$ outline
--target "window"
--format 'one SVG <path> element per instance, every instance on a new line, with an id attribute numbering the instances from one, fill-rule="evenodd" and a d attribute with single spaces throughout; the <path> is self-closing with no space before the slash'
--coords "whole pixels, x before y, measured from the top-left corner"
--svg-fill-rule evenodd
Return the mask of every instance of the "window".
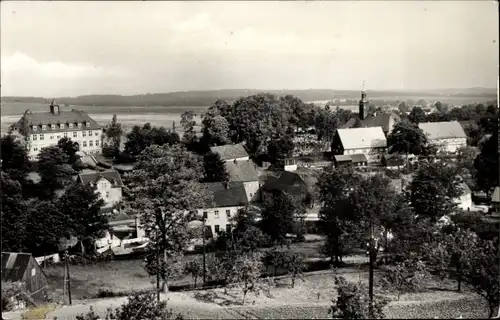
<path id="1" fill-rule="evenodd" d="M 33 127 L 33 131 L 37 131 L 37 127 L 35 124 Z"/>
<path id="2" fill-rule="evenodd" d="M 95 131 L 94 134 L 96 136 L 100 135 L 99 134 L 99 131 Z"/>
<path id="3" fill-rule="evenodd" d="M 42 130 L 46 130 L 46 125 L 42 125 Z"/>
<path id="4" fill-rule="evenodd" d="M 230 210 L 226 210 L 226 216 L 229 218 L 231 214 L 230 215 Z"/>
<path id="5" fill-rule="evenodd" d="M 86 127 L 90 127 L 90 122 L 86 122 Z"/>
<path id="6" fill-rule="evenodd" d="M 40 134 L 40 140 L 44 140 L 44 135 L 42 134 Z"/>
<path id="7" fill-rule="evenodd" d="M 32 141 L 33 140 L 37 140 L 37 135 L 35 134 L 34 133 Z"/>
<path id="8" fill-rule="evenodd" d="M 48 137 L 52 140 L 54 139 L 54 136 L 52 136 Z"/>
<path id="9" fill-rule="evenodd" d="M 207 219 L 208 215 L 208 212 L 204 211 L 206 212 L 203 212 L 203 219 Z"/>
<path id="10" fill-rule="evenodd" d="M 33 151 L 38 151 L 38 149 L 39 148 L 35 147 L 34 146 Z"/>
<path id="11" fill-rule="evenodd" d="M 77 132 L 73 132 L 73 137 L 76 138 L 77 138 Z"/>
<path id="12" fill-rule="evenodd" d="M 99 146 L 99 140 L 96 140 L 95 143 L 96 146 Z"/>
<path id="13" fill-rule="evenodd" d="M 65 128 L 65 124 L 60 124 L 60 129 L 64 129 Z"/>
<path id="14" fill-rule="evenodd" d="M 63 135 L 65 136 L 63 137 L 67 137 L 68 135 L 68 133 L 66 131 Z"/>
<path id="15" fill-rule="evenodd" d="M 89 142 L 89 146 L 92 147 L 93 147 L 93 142 L 91 139 Z"/>
<path id="16" fill-rule="evenodd" d="M 83 141 L 83 147 L 87 147 L 87 142 L 85 141 Z"/>
<path id="17" fill-rule="evenodd" d="M 229 231 L 231 230 L 231 224 L 226 224 L 226 229 L 224 230 Z"/>
<path id="18" fill-rule="evenodd" d="M 37 269 L 33 268 L 32 267 L 31 274 L 32 277 L 36 275 L 36 270 Z"/>
<path id="19" fill-rule="evenodd" d="M 82 127 L 82 123 L 77 123 L 77 127 L 80 128 Z"/>
<path id="20" fill-rule="evenodd" d="M 92 137 L 92 131 L 88 131 L 89 138 L 91 135 Z"/>
<path id="21" fill-rule="evenodd" d="M 58 141 L 61 137 L 60 135 L 57 135 L 57 136 Z"/>
<path id="22" fill-rule="evenodd" d="M 68 124 L 69 128 L 73 128 L 73 123 L 70 123 Z"/>
<path id="23" fill-rule="evenodd" d="M 52 124 L 51 127 L 52 130 L 55 130 L 56 129 L 56 125 L 54 124 Z"/>
<path id="24" fill-rule="evenodd" d="M 109 198 L 109 192 L 107 190 L 106 194 L 106 198 Z"/>
<path id="25" fill-rule="evenodd" d="M 219 218 L 219 211 L 217 210 L 214 211 L 215 218 Z"/>
<path id="26" fill-rule="evenodd" d="M 253 197 L 253 193 L 248 194 L 250 195 L 250 199 L 254 198 Z"/>
<path id="27" fill-rule="evenodd" d="M 82 137 L 86 137 L 86 131 L 82 131 Z"/>
<path id="28" fill-rule="evenodd" d="M 220 229 L 219 225 L 218 225 L 213 226 L 215 227 L 215 232 L 217 235 L 220 231 Z"/>

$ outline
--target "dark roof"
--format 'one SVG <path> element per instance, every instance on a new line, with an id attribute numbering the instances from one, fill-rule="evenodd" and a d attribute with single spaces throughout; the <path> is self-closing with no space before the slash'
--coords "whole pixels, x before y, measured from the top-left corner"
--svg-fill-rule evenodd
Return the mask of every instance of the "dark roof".
<path id="1" fill-rule="evenodd" d="M 213 195 L 212 199 L 206 202 L 206 206 L 209 208 L 218 207 L 222 207 L 243 206 L 249 203 L 248 201 L 246 193 L 243 182 L 229 182 L 227 185 L 227 189 L 225 184 L 221 182 L 217 182 L 215 183 L 205 183 L 204 185 L 207 191 Z"/>
<path id="2" fill-rule="evenodd" d="M 258 173 L 255 164 L 251 160 L 247 161 L 226 162 L 226 169 L 229 175 L 229 181 L 233 182 L 238 181 L 246 182 L 251 181 L 258 181 Z"/>
<path id="3" fill-rule="evenodd" d="M 78 176 L 81 182 L 85 184 L 92 182 L 94 183 L 98 181 L 99 179 L 104 178 L 113 183 L 116 181 L 119 186 L 123 186 L 123 182 L 119 174 L 116 170 L 112 169 L 111 170 L 99 171 L 101 172 L 93 171 L 89 171 L 79 174 Z"/>
<path id="4" fill-rule="evenodd" d="M 24 275 L 29 264 L 31 258 L 32 258 L 31 254 L 27 253 L 12 253 L 2 252 L 2 267 L 1 271 L 2 277 L 2 281 L 10 281 L 8 282 L 22 281 Z"/>
<path id="5" fill-rule="evenodd" d="M 101 126 L 96 123 L 87 113 L 82 110 L 73 110 L 69 111 L 61 111 L 56 115 L 50 112 L 32 112 L 28 109 L 18 122 L 13 126 L 18 129 L 21 129 L 24 121 L 28 127 L 28 133 L 32 133 L 32 126 L 38 126 L 37 133 L 45 133 L 74 131 L 91 130 L 101 129 Z M 43 131 L 41 125 L 50 125 L 54 124 L 57 126 L 54 130 L 49 126 Z M 73 128 L 68 127 L 68 123 L 73 123 Z M 66 124 L 62 130 L 59 125 L 59 124 Z M 78 128 L 77 123 L 82 123 L 82 127 Z M 85 123 L 90 123 L 88 128 Z"/>
<path id="6" fill-rule="evenodd" d="M 247 153 L 242 144 L 233 144 L 235 145 L 231 145 L 215 146 L 210 148 L 213 153 L 218 153 L 220 156 L 222 160 L 228 160 L 238 158 L 249 157 L 248 153 Z"/>
<path id="7" fill-rule="evenodd" d="M 352 162 L 352 159 L 350 155 L 336 155 L 334 156 L 335 162 Z"/>
<path id="8" fill-rule="evenodd" d="M 309 191 L 306 182 L 301 178 L 299 174 L 292 172 L 285 171 L 280 174 L 279 178 L 273 176 L 269 177 L 265 183 L 262 188 L 267 191 L 279 191 L 286 192 L 293 195 L 303 194 Z"/>
<path id="9" fill-rule="evenodd" d="M 350 156 L 352 157 L 351 158 L 353 162 L 353 163 L 366 162 L 367 162 L 367 158 L 366 158 L 365 154 L 354 154 Z"/>
<path id="10" fill-rule="evenodd" d="M 341 128 L 351 128 L 355 125 L 357 120 L 359 120 L 359 117 L 352 117 L 350 118 L 349 118 L 347 122 L 343 125 L 339 127 Z"/>
<path id="11" fill-rule="evenodd" d="M 378 114 L 374 116 L 369 116 L 363 120 L 361 122 L 363 127 L 382 127 L 383 131 L 386 132 L 390 131 L 390 120 L 392 116 L 394 122 L 399 121 L 400 117 L 397 115 L 391 112 L 392 113 L 384 113 Z"/>

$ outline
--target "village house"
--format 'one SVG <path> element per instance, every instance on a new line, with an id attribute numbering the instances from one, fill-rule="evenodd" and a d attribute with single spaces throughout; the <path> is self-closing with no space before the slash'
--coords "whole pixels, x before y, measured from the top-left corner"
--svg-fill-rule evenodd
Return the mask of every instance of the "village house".
<path id="1" fill-rule="evenodd" d="M 368 163 L 379 162 L 387 147 L 387 141 L 384 133 L 381 127 L 372 127 L 368 128 L 360 128 L 338 129 L 333 139 L 332 146 L 332 153 L 335 155 L 345 155 L 364 154 L 368 162 Z"/>
<path id="2" fill-rule="evenodd" d="M 242 144 L 234 144 L 230 145 L 216 146 L 210 147 L 211 152 L 219 154 L 221 160 L 228 162 L 233 161 L 249 161 L 249 156 Z"/>
<path id="3" fill-rule="evenodd" d="M 259 176 L 257 170 L 256 165 L 252 160 L 244 161 L 238 161 L 235 160 L 231 161 L 226 161 L 226 170 L 229 176 L 229 182 L 242 182 L 244 186 L 248 201 L 258 201 L 260 198 L 260 187 Z"/>
<path id="4" fill-rule="evenodd" d="M 309 206 L 313 206 L 312 197 L 308 185 L 300 175 L 294 172 L 282 171 L 278 177 L 274 176 L 268 176 L 265 180 L 265 182 L 262 187 L 262 200 L 264 203 L 271 200 L 273 196 L 276 192 L 283 192 L 288 194 L 294 197 L 294 199 L 298 200 Z"/>
<path id="5" fill-rule="evenodd" d="M 401 121 L 401 117 L 393 112 L 387 113 L 378 112 L 373 115 L 368 115 L 365 119 L 361 120 L 361 127 L 382 127 L 383 132 L 386 136 L 392 131 L 393 127 L 397 122 Z"/>
<path id="6" fill-rule="evenodd" d="M 235 216 L 238 210 L 242 208 L 248 204 L 248 200 L 243 182 L 233 182 L 225 183 L 217 182 L 215 183 L 206 183 L 204 184 L 206 191 L 212 195 L 207 201 L 204 209 L 198 209 L 198 215 L 203 218 L 204 222 L 206 228 L 211 228 L 212 234 L 216 235 L 221 231 L 231 229 L 231 218 Z"/>
<path id="7" fill-rule="evenodd" d="M 450 153 L 455 153 L 458 148 L 467 146 L 467 137 L 462 127 L 459 122 L 455 121 L 450 121 L 448 122 L 433 122 L 419 123 L 419 127 L 424 133 L 427 137 L 429 144 L 430 144 L 438 148 L 438 151 Z"/>
<path id="8" fill-rule="evenodd" d="M 2 283 L 7 282 L 7 283 L 18 282 L 24 283 L 25 285 L 27 295 L 19 297 L 21 301 L 32 301 L 35 303 L 43 303 L 47 301 L 47 296 L 48 282 L 45 274 L 42 269 L 32 255 L 28 253 L 24 253 L 2 252 L 2 268 L 1 266 Z M 13 301 L 16 303 L 20 301 Z"/>
<path id="9" fill-rule="evenodd" d="M 354 154 L 352 155 L 335 155 L 334 158 L 334 163 L 336 167 L 338 167 L 342 165 L 352 165 L 356 167 L 366 167 L 368 162 L 366 156 L 363 154 Z"/>
<path id="10" fill-rule="evenodd" d="M 18 122 L 11 126 L 12 134 L 23 136 L 28 155 L 32 161 L 36 159 L 41 149 L 45 147 L 56 145 L 61 138 L 68 137 L 73 141 L 78 143 L 81 151 L 92 154 L 97 153 L 102 153 L 102 147 L 101 143 L 102 137 L 102 127 L 85 112 L 80 110 L 61 111 L 59 105 L 55 105 L 53 100 L 49 112 L 32 112 L 27 109 Z"/>
<path id="11" fill-rule="evenodd" d="M 116 170 L 112 169 L 102 171 L 84 170 L 78 176 L 77 181 L 84 184 L 89 184 L 96 187 L 96 192 L 99 193 L 100 198 L 105 202 L 103 208 L 109 208 L 120 202 L 122 198 L 122 194 L 123 182 L 119 174 Z"/>

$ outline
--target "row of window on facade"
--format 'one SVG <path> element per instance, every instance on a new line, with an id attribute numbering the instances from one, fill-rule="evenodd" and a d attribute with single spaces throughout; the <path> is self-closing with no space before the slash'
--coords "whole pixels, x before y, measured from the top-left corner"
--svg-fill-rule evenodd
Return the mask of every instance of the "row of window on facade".
<path id="1" fill-rule="evenodd" d="M 62 123 L 63 124 L 59 124 L 59 129 L 64 129 L 66 128 L 66 124 Z M 53 124 L 49 125 L 52 130 L 56 130 L 57 125 L 56 124 Z M 83 123 L 76 123 L 76 127 L 78 128 L 82 128 Z M 36 125 L 32 125 L 33 131 L 37 131 L 38 130 L 38 126 Z M 68 123 L 68 128 L 72 129 L 73 127 L 74 129 L 74 124 L 72 123 Z M 49 126 L 44 124 L 42 126 L 42 130 L 47 130 L 47 126 Z M 85 125 L 86 127 L 90 127 L 90 122 L 86 122 Z"/>
<path id="2" fill-rule="evenodd" d="M 89 142 L 88 140 L 88 147 L 93 147 L 94 145 L 94 141 L 90 140 Z M 99 140 L 95 140 L 95 146 L 99 148 L 100 142 Z M 83 147 L 87 147 L 87 141 L 83 141 L 82 144 Z M 38 151 L 38 149 L 39 148 L 35 147 L 34 146 L 33 151 Z M 53 138 L 52 136 L 51 139 Z M 42 138 L 41 140 L 43 140 Z"/>
<path id="3" fill-rule="evenodd" d="M 227 218 L 230 218 L 231 217 L 231 213 L 230 210 L 226 210 L 226 214 Z M 219 218 L 219 211 L 217 210 L 215 210 L 214 213 L 215 218 Z M 206 212 L 203 212 L 203 219 L 207 219 L 208 217 L 208 212 L 204 211 Z"/>
<path id="4" fill-rule="evenodd" d="M 34 134 L 32 137 L 33 142 L 34 141 L 38 139 L 38 135 L 39 137 L 39 140 L 44 140 L 44 134 L 39 134 L 39 135 Z M 76 131 L 72 133 L 73 138 L 77 138 L 78 136 L 78 132 Z M 82 137 L 87 137 L 87 131 L 82 131 Z M 92 136 L 92 132 L 90 129 L 88 132 L 88 136 L 90 137 Z M 94 134 L 94 136 L 98 136 L 99 135 L 99 131 L 95 131 Z M 64 137 L 68 137 L 68 133 L 64 131 L 63 135 Z M 62 137 L 59 135 L 57 135 L 57 139 L 59 139 Z M 50 136 L 50 139 L 54 139 L 55 136 Z"/>

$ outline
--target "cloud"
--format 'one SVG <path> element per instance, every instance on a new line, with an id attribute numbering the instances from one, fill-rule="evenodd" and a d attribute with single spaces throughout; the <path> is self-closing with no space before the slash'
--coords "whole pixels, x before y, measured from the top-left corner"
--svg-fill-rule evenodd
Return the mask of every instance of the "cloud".
<path id="1" fill-rule="evenodd" d="M 93 66 L 89 66 L 73 64 L 72 65 L 54 61 L 45 62 L 41 62 L 21 52 L 16 52 L 10 56 L 2 57 L 1 62 L 1 67 L 2 77 L 5 76 L 20 74 L 35 76 L 43 78 L 56 79 L 90 78 L 99 78 L 108 76 L 119 75 L 119 73 L 114 70 L 107 70 Z"/>

